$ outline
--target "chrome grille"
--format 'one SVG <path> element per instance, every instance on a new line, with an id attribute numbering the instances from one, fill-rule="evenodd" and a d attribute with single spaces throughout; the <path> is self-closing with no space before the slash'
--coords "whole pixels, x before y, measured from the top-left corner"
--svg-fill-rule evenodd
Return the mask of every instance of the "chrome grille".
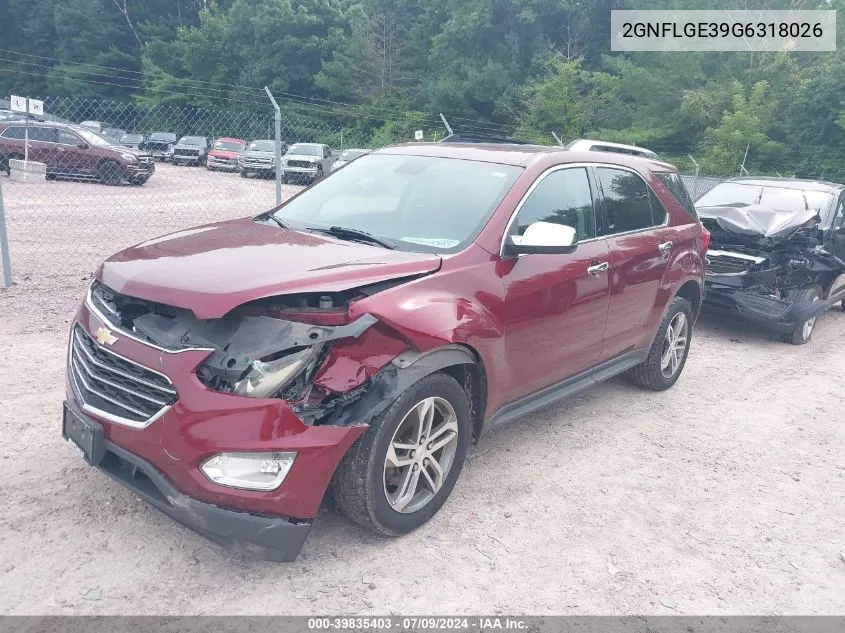
<path id="1" fill-rule="evenodd" d="M 296 160 L 288 160 L 285 165 L 289 167 L 304 168 L 314 168 L 314 163 L 306 161 Z"/>
<path id="2" fill-rule="evenodd" d="M 707 272 L 715 274 L 739 274 L 744 273 L 764 263 L 767 258 L 739 252 L 710 249 L 707 253 L 706 258 Z"/>
<path id="3" fill-rule="evenodd" d="M 171 381 L 163 375 L 141 366 L 102 347 L 79 326 L 75 325 L 72 333 L 69 354 L 69 371 L 78 396 L 83 404 L 133 426 L 144 426 L 162 411 L 177 400 L 177 394 Z"/>

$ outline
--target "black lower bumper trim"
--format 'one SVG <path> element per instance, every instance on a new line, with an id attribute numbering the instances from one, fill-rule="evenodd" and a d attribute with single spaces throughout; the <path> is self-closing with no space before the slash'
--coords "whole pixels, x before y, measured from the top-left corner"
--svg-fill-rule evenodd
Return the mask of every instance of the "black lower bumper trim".
<path id="1" fill-rule="evenodd" d="M 181 493 L 149 462 L 106 440 L 102 459 L 93 465 L 137 494 L 146 501 L 180 523 L 215 542 L 240 553 L 261 559 L 278 562 L 293 562 L 300 552 L 310 530 L 311 522 L 253 514 L 231 510 L 196 500 Z M 75 414 L 84 417 L 88 423 L 101 426 L 96 422 L 69 403 Z"/>
<path id="2" fill-rule="evenodd" d="M 790 333 L 802 326 L 805 321 L 818 316 L 830 307 L 831 303 L 825 300 L 813 302 L 795 302 L 773 298 L 748 290 L 730 289 L 708 284 L 703 307 L 710 309 L 734 314 L 745 320 L 778 333 Z"/>

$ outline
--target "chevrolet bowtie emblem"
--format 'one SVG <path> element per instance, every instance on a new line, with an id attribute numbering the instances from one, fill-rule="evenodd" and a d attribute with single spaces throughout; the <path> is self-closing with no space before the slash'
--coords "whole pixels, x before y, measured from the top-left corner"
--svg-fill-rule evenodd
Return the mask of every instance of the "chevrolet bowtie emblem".
<path id="1" fill-rule="evenodd" d="M 111 331 L 105 328 L 99 327 L 95 333 L 95 337 L 98 342 L 102 345 L 113 345 L 118 339 L 112 335 Z"/>

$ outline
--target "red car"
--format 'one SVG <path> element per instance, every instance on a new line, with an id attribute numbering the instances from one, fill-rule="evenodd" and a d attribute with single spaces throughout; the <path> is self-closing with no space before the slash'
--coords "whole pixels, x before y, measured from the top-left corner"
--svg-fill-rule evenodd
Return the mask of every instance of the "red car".
<path id="1" fill-rule="evenodd" d="M 45 163 L 48 176 L 93 180 L 112 185 L 119 185 L 126 181 L 134 185 L 144 185 L 155 171 L 154 161 L 150 153 L 124 147 L 86 127 L 56 123 L 37 123 L 31 122 L 29 126 L 29 160 Z M 23 121 L 0 123 L 0 171 L 9 171 L 9 161 L 15 159 L 24 160 L 26 128 Z"/>
<path id="2" fill-rule="evenodd" d="M 683 370 L 702 294 L 707 237 L 674 167 L 644 158 L 533 146 L 442 143 L 394 146 L 360 158 L 264 215 L 189 229 L 132 247 L 103 262 L 71 326 L 63 433 L 87 460 L 180 522 L 213 539 L 248 554 L 282 562 L 296 558 L 329 487 L 340 509 L 355 521 L 385 535 L 399 535 L 422 525 L 441 507 L 457 481 L 468 446 L 489 427 L 510 421 L 625 371 L 640 386 L 660 391 L 673 385 Z"/>
<path id="3" fill-rule="evenodd" d="M 245 149 L 247 144 L 245 140 L 234 138 L 221 137 L 216 140 L 208 154 L 206 165 L 208 170 L 213 170 L 238 171 L 238 162 Z"/>

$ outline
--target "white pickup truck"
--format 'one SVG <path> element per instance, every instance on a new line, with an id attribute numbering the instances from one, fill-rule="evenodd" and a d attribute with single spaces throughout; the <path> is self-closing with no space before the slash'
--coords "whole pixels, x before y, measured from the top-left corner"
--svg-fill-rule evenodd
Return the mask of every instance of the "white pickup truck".
<path id="1" fill-rule="evenodd" d="M 283 178 L 284 182 L 312 182 L 319 179 L 328 174 L 335 159 L 328 145 L 312 143 L 296 143 L 289 146 L 287 151 L 282 160 Z"/>

